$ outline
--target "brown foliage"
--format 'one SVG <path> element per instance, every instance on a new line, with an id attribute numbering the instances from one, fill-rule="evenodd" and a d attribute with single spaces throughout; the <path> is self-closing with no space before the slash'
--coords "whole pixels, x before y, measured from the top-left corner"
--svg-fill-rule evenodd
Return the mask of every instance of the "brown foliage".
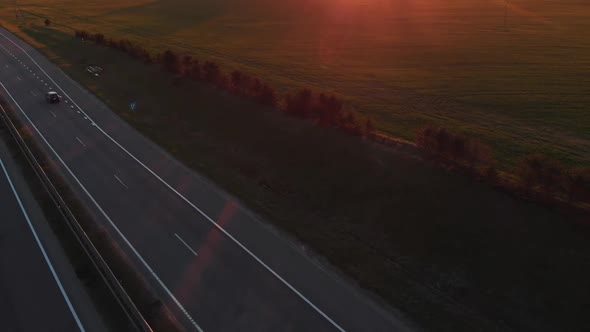
<path id="1" fill-rule="evenodd" d="M 586 167 L 584 168 L 576 168 L 567 170 L 564 175 L 564 189 L 567 196 L 569 202 L 582 201 L 586 202 L 590 201 L 590 168 Z"/>
<path id="2" fill-rule="evenodd" d="M 301 118 L 309 118 L 312 113 L 313 98 L 311 90 L 307 88 L 302 88 L 293 95 L 291 94 L 287 94 L 285 101 L 284 113 L 290 116 L 293 116 Z"/>
<path id="3" fill-rule="evenodd" d="M 201 68 L 199 60 L 195 59 L 193 59 L 189 69 L 189 77 L 194 80 L 200 80 L 201 78 Z"/>
<path id="4" fill-rule="evenodd" d="M 97 44 L 106 46 L 126 53 L 147 63 L 160 62 L 167 71 L 197 80 L 202 80 L 235 94 L 249 98 L 262 105 L 275 107 L 281 98 L 275 88 L 259 79 L 237 70 L 233 71 L 228 77 L 217 63 L 210 61 L 201 62 L 189 55 L 180 56 L 170 49 L 161 54 L 152 55 L 144 48 L 124 39 L 116 40 L 108 38 L 101 34 L 91 34 L 85 31 L 79 30 L 74 32 L 76 37 L 93 41 Z M 307 88 L 303 88 L 292 94 L 285 96 L 282 111 L 288 115 L 306 119 L 311 118 L 316 119 L 321 126 L 330 127 L 339 127 L 344 131 L 353 135 L 372 135 L 375 130 L 373 122 L 369 119 L 364 127 L 358 122 L 353 113 L 348 113 L 344 119 L 343 102 L 334 96 L 322 93 L 318 94 Z"/>
<path id="5" fill-rule="evenodd" d="M 219 66 L 216 62 L 206 61 L 203 66 L 202 69 L 203 79 L 208 82 L 211 83 L 216 84 L 218 81 L 221 75 L 221 71 Z"/>
<path id="6" fill-rule="evenodd" d="M 491 148 L 477 140 L 458 134 L 453 133 L 442 127 L 433 127 L 428 125 L 419 129 L 416 136 L 416 145 L 424 150 L 441 158 L 459 162 L 466 162 L 469 166 L 474 167 L 477 165 L 488 165 L 493 164 L 493 153 Z"/>
<path id="7" fill-rule="evenodd" d="M 93 40 L 94 40 L 96 44 L 100 45 L 104 45 L 105 43 L 105 36 L 102 34 L 98 33 L 94 35 Z"/>
<path id="8" fill-rule="evenodd" d="M 365 124 L 365 133 L 367 137 L 372 137 L 375 133 L 375 127 L 371 118 L 367 118 Z"/>
<path id="9" fill-rule="evenodd" d="M 546 194 L 558 194 L 563 191 L 566 173 L 563 167 L 556 161 L 549 159 L 545 156 L 540 154 L 535 154 L 524 157 L 519 164 L 517 171 L 521 181 L 521 183 L 526 192 L 530 192 L 533 190 L 538 189 Z"/>
<path id="10" fill-rule="evenodd" d="M 426 125 L 426 126 L 419 128 L 416 135 L 416 145 L 429 153 L 434 147 L 434 140 L 435 128 L 430 125 Z"/>
<path id="11" fill-rule="evenodd" d="M 180 72 L 180 66 L 179 57 L 174 52 L 170 50 L 166 50 L 162 55 L 161 59 L 162 63 L 166 69 L 167 70 L 172 73 L 177 74 Z"/>

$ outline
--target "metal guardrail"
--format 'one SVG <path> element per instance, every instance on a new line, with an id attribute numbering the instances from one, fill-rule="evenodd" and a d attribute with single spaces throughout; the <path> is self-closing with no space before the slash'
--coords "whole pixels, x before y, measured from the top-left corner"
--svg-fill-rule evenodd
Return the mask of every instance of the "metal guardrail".
<path id="1" fill-rule="evenodd" d="M 12 121 L 10 117 L 2 105 L 0 105 L 3 114 L 0 114 L 14 139 L 37 175 L 56 206 L 66 221 L 71 230 L 93 264 L 128 317 L 135 327 L 137 331 L 144 332 L 154 332 L 138 309 L 98 251 L 69 208 L 64 200 L 45 172 L 43 168 L 39 163 Z"/>

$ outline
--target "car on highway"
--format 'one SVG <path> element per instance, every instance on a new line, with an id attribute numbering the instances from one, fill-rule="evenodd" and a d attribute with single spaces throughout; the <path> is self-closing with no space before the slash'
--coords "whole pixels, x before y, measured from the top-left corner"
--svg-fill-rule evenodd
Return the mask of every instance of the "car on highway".
<path id="1" fill-rule="evenodd" d="M 59 103 L 60 101 L 60 96 L 56 93 L 58 92 L 51 91 L 46 93 L 46 98 L 47 102 L 51 104 L 54 103 Z"/>

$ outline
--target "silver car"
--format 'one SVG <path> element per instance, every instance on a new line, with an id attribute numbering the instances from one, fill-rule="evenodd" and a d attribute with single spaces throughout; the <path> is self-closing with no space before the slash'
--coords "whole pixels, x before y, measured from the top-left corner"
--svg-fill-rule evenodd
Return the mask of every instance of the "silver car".
<path id="1" fill-rule="evenodd" d="M 47 102 L 51 104 L 54 103 L 59 103 L 60 101 L 60 97 L 56 92 L 52 91 L 46 93 L 46 98 Z"/>

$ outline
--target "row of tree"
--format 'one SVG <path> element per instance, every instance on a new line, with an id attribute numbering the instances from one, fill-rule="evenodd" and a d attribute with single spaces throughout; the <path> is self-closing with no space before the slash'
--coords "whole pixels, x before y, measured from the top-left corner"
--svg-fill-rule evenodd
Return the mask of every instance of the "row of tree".
<path id="1" fill-rule="evenodd" d="M 315 93 L 307 87 L 288 93 L 282 98 L 273 87 L 258 78 L 236 70 L 227 75 L 216 62 L 210 61 L 201 62 L 189 55 L 182 56 L 170 50 L 154 55 L 145 48 L 126 39 L 115 40 L 98 33 L 92 34 L 85 31 L 76 31 L 75 36 L 128 54 L 133 57 L 147 63 L 158 63 L 167 71 L 179 77 L 206 82 L 231 93 L 251 99 L 265 106 L 276 107 L 288 116 L 315 121 L 319 126 L 337 128 L 351 135 L 372 138 L 376 136 L 374 124 L 370 118 L 360 121 L 353 112 L 345 111 L 342 100 L 333 95 L 322 93 Z M 590 197 L 590 169 L 566 169 L 558 163 L 540 155 L 530 155 L 521 161 L 516 172 L 520 182 L 528 193 L 541 192 L 555 196 L 565 196 L 570 201 L 588 201 Z M 471 168 L 478 171 L 483 170 L 488 178 L 494 181 L 498 180 L 493 151 L 490 147 L 477 140 L 452 132 L 442 127 L 425 126 L 418 131 L 416 139 L 417 146 L 438 158 Z"/>
<path id="2" fill-rule="evenodd" d="M 153 55 L 146 49 L 126 39 L 114 40 L 99 33 L 92 34 L 85 31 L 76 31 L 74 36 L 86 40 L 124 52 L 147 63 L 160 63 L 165 70 L 175 75 L 198 81 L 203 81 L 234 94 L 251 99 L 264 106 L 277 107 L 286 115 L 305 119 L 313 119 L 319 126 L 340 128 L 345 132 L 357 136 L 366 135 L 371 137 L 375 130 L 373 122 L 367 118 L 363 126 L 353 113 L 343 111 L 343 101 L 333 95 L 327 95 L 323 93 L 314 93 L 308 88 L 301 89 L 293 93 L 289 93 L 282 99 L 276 89 L 257 77 L 235 70 L 228 75 L 221 68 L 218 64 L 212 61 L 201 62 L 189 55 L 182 56 L 171 50 L 167 50 L 160 54 Z"/>
<path id="3" fill-rule="evenodd" d="M 217 63 L 210 61 L 201 62 L 189 55 L 181 56 L 171 50 L 167 50 L 160 54 L 153 55 L 146 49 L 126 39 L 115 40 L 110 38 L 106 38 L 103 34 L 98 33 L 92 34 L 85 31 L 76 31 L 75 36 L 84 40 L 91 41 L 99 45 L 118 50 L 147 63 L 160 63 L 166 71 L 178 76 L 192 79 L 198 81 L 204 81 L 213 84 L 218 87 L 243 96 L 248 97 L 266 106 L 276 106 L 278 100 L 278 96 L 275 90 L 270 86 L 259 79 L 242 73 L 238 71 L 234 71 L 231 75 L 231 79 L 223 72 Z"/>
<path id="4" fill-rule="evenodd" d="M 354 136 L 364 136 L 371 137 L 375 132 L 375 128 L 371 119 L 367 117 L 363 126 L 353 112 L 344 110 L 342 101 L 333 95 L 327 95 L 323 93 L 315 94 L 308 88 L 303 88 L 293 93 L 288 93 L 285 97 L 282 110 L 286 115 L 304 119 L 313 119 L 320 127 L 329 127 L 338 128 Z"/>
<path id="5" fill-rule="evenodd" d="M 94 34 L 89 33 L 85 31 L 75 31 L 75 36 L 83 40 L 92 41 L 99 45 L 108 47 L 125 53 L 133 57 L 141 60 L 147 63 L 151 63 L 156 62 L 156 58 L 146 49 L 138 45 L 137 45 L 126 39 L 115 40 L 111 38 L 107 38 L 102 34 L 98 33 Z"/>
<path id="6" fill-rule="evenodd" d="M 490 167 L 494 165 L 494 158 L 492 149 L 479 141 L 456 133 L 453 133 L 442 127 L 435 127 L 428 125 L 419 130 L 416 137 L 416 142 L 417 146 L 438 157 L 449 160 L 461 163 L 465 163 L 471 167 L 485 166 Z"/>
<path id="7" fill-rule="evenodd" d="M 529 195 L 539 193 L 543 194 L 547 198 L 562 197 L 571 203 L 577 201 L 590 202 L 590 168 L 566 168 L 558 162 L 538 154 L 525 156 L 518 164 L 515 174 L 522 189 Z M 481 174 L 485 175 L 490 181 L 499 181 L 496 171 L 492 148 L 478 141 L 460 134 L 454 133 L 442 127 L 434 127 L 428 125 L 419 130 L 416 137 L 416 144 L 425 151 L 443 160 L 453 162 L 463 166 L 467 166 Z"/>
<path id="8" fill-rule="evenodd" d="M 558 162 L 539 154 L 535 154 L 527 156 L 521 160 L 518 166 L 517 173 L 523 186 L 528 193 L 535 192 L 539 192 L 551 196 L 564 196 L 569 202 L 582 201 L 586 202 L 590 201 L 590 168 L 567 168 Z"/>

